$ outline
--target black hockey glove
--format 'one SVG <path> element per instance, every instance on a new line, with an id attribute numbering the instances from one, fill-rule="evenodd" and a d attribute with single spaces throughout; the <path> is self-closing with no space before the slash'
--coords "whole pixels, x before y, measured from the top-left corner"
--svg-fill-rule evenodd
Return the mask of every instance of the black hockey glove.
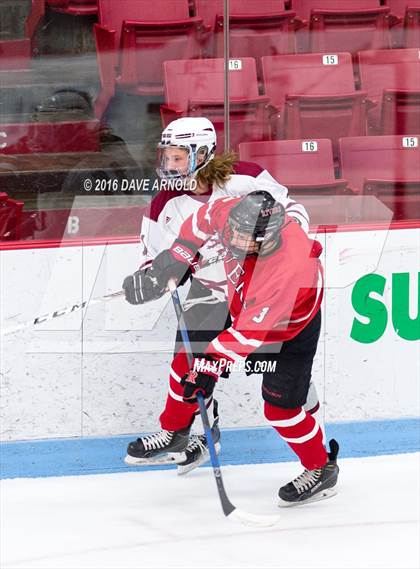
<path id="1" fill-rule="evenodd" d="M 165 250 L 158 254 L 152 263 L 153 273 L 160 286 L 166 289 L 168 281 L 172 279 L 176 280 L 178 286 L 182 285 L 188 280 L 193 268 L 196 264 L 197 250 L 194 245 L 186 241 L 176 240 L 169 250 Z"/>
<path id="2" fill-rule="evenodd" d="M 194 358 L 192 368 L 188 373 L 184 375 L 181 381 L 181 384 L 184 388 L 183 398 L 184 402 L 193 403 L 196 401 L 197 392 L 201 392 L 206 399 L 212 395 L 216 383 L 219 377 L 219 373 L 217 367 L 217 362 L 208 356 L 205 355 Z M 202 369 L 204 371 L 197 371 Z"/>
<path id="3" fill-rule="evenodd" d="M 153 273 L 154 273 L 152 268 L 138 270 L 132 275 L 127 276 L 124 280 L 122 286 L 125 293 L 125 298 L 129 303 L 134 305 L 143 304 L 161 297 L 165 291 L 165 287 L 161 287 Z"/>

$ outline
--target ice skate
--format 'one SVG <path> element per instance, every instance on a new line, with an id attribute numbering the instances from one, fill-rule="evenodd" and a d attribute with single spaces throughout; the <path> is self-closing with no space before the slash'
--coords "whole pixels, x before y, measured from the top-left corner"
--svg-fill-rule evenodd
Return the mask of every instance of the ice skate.
<path id="1" fill-rule="evenodd" d="M 313 470 L 306 470 L 299 476 L 289 483 L 279 489 L 279 495 L 280 499 L 279 506 L 282 507 L 293 506 L 317 501 L 329 498 L 336 494 L 334 487 L 337 483 L 339 468 L 336 462 L 339 449 L 338 443 L 333 439 L 329 441 L 330 449 L 330 453 L 328 453 L 328 462 L 321 468 Z"/>
<path id="2" fill-rule="evenodd" d="M 186 450 L 188 445 L 190 428 L 175 431 L 162 430 L 153 434 L 143 436 L 128 444 L 127 455 L 124 460 L 129 465 L 150 465 L 175 464 L 179 462 L 183 462 L 187 459 Z"/>
<path id="3" fill-rule="evenodd" d="M 207 462 L 210 458 L 206 437 L 205 435 L 191 435 L 189 443 L 185 451 L 186 459 L 182 462 L 178 462 L 177 475 L 184 475 L 201 465 Z M 216 416 L 211 429 L 212 436 L 215 446 L 216 453 L 219 454 L 221 447 L 219 440 L 220 440 L 220 431 L 218 425 L 219 418 Z M 217 410 L 217 405 L 215 401 L 215 410 Z"/>

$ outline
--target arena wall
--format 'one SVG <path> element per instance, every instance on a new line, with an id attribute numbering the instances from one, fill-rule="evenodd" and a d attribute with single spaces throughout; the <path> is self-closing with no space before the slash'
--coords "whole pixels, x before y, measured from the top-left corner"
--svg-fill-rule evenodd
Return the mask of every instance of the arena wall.
<path id="1" fill-rule="evenodd" d="M 102 437 L 152 431 L 158 426 L 158 416 L 165 399 L 168 371 L 176 323 L 169 295 L 159 301 L 145 306 L 133 307 L 120 298 L 89 307 L 1 337 L 1 441 L 11 441 L 96 436 Z M 319 230 L 317 237 L 323 245 L 326 282 L 322 332 L 313 372 L 327 422 L 414 417 L 419 413 L 420 346 L 419 337 L 420 229 L 415 227 L 388 230 L 384 228 L 333 232 Z M 109 243 L 57 247 L 49 246 L 0 251 L 1 319 L 3 331 L 46 314 L 119 290 L 124 277 L 137 267 L 138 247 L 136 243 Z M 217 389 L 223 428 L 265 426 L 260 395 L 260 376 L 234 372 L 228 380 L 220 380 Z"/>

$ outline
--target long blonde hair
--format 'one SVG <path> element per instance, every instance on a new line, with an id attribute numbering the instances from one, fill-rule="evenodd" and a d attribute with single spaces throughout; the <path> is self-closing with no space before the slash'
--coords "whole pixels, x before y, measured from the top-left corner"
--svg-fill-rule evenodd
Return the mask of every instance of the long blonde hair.
<path id="1" fill-rule="evenodd" d="M 220 187 L 229 180 L 234 171 L 234 164 L 238 159 L 237 154 L 233 151 L 228 151 L 216 156 L 203 168 L 197 173 L 196 179 L 199 185 L 211 185 L 215 184 Z"/>

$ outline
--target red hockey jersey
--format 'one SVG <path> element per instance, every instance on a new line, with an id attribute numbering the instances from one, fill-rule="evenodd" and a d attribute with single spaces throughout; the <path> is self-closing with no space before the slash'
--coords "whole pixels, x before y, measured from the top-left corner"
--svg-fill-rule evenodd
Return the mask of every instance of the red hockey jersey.
<path id="1" fill-rule="evenodd" d="M 198 195 L 185 191 L 168 190 L 158 192 L 151 202 L 150 211 L 147 217 L 156 222 L 160 231 L 157 239 L 146 226 L 142 230 L 142 243 L 144 247 L 144 255 L 141 261 L 141 267 L 146 267 L 150 265 L 157 254 L 168 246 L 179 233 L 182 223 L 202 205 L 220 199 L 228 197 L 240 197 L 257 190 L 264 190 L 270 192 L 272 196 L 284 206 L 287 214 L 294 218 L 308 233 L 309 223 L 307 212 L 304 207 L 289 197 L 287 188 L 272 177 L 269 172 L 254 163 L 239 161 L 234 166 L 234 172 L 228 180 L 219 186 L 215 182 L 205 194 Z M 227 288 L 224 271 L 223 263 L 218 261 L 220 245 L 210 239 L 200 251 L 200 265 L 194 272 L 193 278 L 207 288 L 214 298 L 224 302 L 227 296 Z"/>
<path id="2" fill-rule="evenodd" d="M 239 259 L 226 249 L 224 257 L 224 264 L 228 286 L 228 296 L 229 308 L 233 323 L 231 327 L 221 332 L 209 345 L 206 352 L 216 358 L 239 363 L 252 352 L 266 343 L 276 343 L 292 339 L 311 321 L 320 307 L 323 294 L 323 271 L 319 257 L 322 251 L 321 243 L 309 238 L 299 225 L 286 216 L 286 222 L 281 231 L 281 246 L 272 253 L 264 256 L 249 255 L 244 259 Z M 198 248 L 213 235 L 222 236 L 231 210 L 242 198 L 224 198 L 204 205 L 183 223 L 178 237 L 196 244 Z"/>

